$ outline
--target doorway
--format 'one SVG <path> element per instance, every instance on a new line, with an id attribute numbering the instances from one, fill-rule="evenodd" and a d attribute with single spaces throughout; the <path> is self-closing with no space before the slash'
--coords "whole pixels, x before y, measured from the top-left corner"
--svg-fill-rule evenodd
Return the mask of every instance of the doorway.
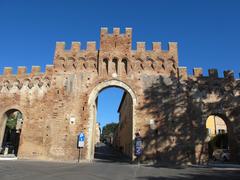
<path id="1" fill-rule="evenodd" d="M 229 143 L 228 140 L 229 139 L 228 134 L 228 130 L 227 125 L 224 120 L 219 116 L 215 115 L 211 115 L 207 118 L 206 125 L 207 130 L 208 150 L 208 155 L 210 160 L 229 161 L 230 159 Z"/>
<path id="2" fill-rule="evenodd" d="M 5 156 L 12 155 L 17 156 L 19 147 L 20 138 L 23 122 L 23 116 L 21 112 L 19 110 L 15 109 L 11 109 L 4 113 L 4 114 L 0 123 L 1 132 L 0 137 L 0 154 L 4 155 Z"/>

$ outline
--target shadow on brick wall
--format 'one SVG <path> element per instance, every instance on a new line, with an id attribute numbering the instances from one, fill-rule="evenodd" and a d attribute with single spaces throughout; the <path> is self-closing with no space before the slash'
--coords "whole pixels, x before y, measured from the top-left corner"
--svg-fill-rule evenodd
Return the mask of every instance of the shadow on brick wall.
<path id="1" fill-rule="evenodd" d="M 168 162 L 176 164 L 199 163 L 208 163 L 208 152 L 206 140 L 207 132 L 205 125 L 207 117 L 211 115 L 217 115 L 223 118 L 227 126 L 229 134 L 229 144 L 232 155 L 232 160 L 239 160 L 240 125 L 240 95 L 235 93 L 240 90 L 240 82 L 226 78 L 212 78 L 208 77 L 190 78 L 186 81 L 180 80 L 173 72 L 170 77 L 164 77 L 160 76 L 151 87 L 145 89 L 144 94 L 146 103 L 140 109 L 151 115 L 154 121 L 153 127 L 150 126 L 148 131 L 143 138 L 144 146 L 144 153 L 141 160 L 148 161 L 153 161 L 156 163 L 161 163 Z M 211 99 L 211 94 L 215 95 L 213 99 Z"/>

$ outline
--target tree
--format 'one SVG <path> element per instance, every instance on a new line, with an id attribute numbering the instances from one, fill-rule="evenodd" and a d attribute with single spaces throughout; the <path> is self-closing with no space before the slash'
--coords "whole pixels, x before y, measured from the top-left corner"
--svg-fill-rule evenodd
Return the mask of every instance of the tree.
<path id="1" fill-rule="evenodd" d="M 16 116 L 13 114 L 11 114 L 7 120 L 6 126 L 11 130 L 15 129 L 16 128 L 17 120 L 17 116 Z"/>
<path id="2" fill-rule="evenodd" d="M 118 126 L 118 123 L 109 123 L 111 124 L 106 124 L 103 128 L 102 133 L 102 137 L 105 137 L 111 135 L 109 134 L 114 134 L 114 133 L 116 130 Z"/>
<path id="3" fill-rule="evenodd" d="M 14 111 L 16 112 L 11 113 L 8 117 L 7 121 L 6 126 L 11 130 L 15 129 L 17 124 L 18 119 L 21 119 L 22 118 L 22 114 L 18 111 Z"/>

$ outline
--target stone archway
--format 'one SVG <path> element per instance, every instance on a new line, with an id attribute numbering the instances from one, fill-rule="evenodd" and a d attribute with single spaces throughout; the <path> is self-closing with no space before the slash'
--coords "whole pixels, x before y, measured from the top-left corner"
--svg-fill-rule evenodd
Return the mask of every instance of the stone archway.
<path id="1" fill-rule="evenodd" d="M 210 110 L 204 117 L 203 115 L 204 123 L 204 129 L 201 130 L 205 133 L 202 133 L 203 135 L 204 136 L 200 139 L 203 139 L 204 143 L 202 150 L 203 150 L 203 157 L 205 158 L 204 163 L 207 159 L 207 161 L 211 160 L 208 158 L 212 156 L 209 156 L 209 142 L 210 140 L 208 132 L 209 134 L 209 132 L 207 128 L 206 127 L 207 121 L 209 118 L 209 117 L 213 116 L 217 117 L 223 121 L 226 127 L 228 143 L 228 148 L 230 152 L 230 161 L 236 161 L 237 159 L 238 150 L 237 145 L 236 135 L 234 131 L 234 126 L 230 119 L 223 113 L 218 113 L 220 111 L 217 111 L 217 113 L 213 113 L 212 114 Z M 199 157 L 199 160 L 203 158 Z M 213 110 L 212 112 L 214 112 Z"/>
<path id="2" fill-rule="evenodd" d="M 124 83 L 124 82 L 117 80 L 107 80 L 109 81 L 104 81 L 98 84 L 92 91 L 89 97 L 88 104 L 89 121 L 88 134 L 88 142 L 87 146 L 88 148 L 87 159 L 92 160 L 94 157 L 94 139 L 93 141 L 94 126 L 96 119 L 96 108 L 95 101 L 99 93 L 104 89 L 110 87 L 117 87 L 121 88 L 130 94 L 130 95 L 132 99 L 133 106 L 132 129 L 132 140 L 134 139 L 134 135 L 136 131 L 135 129 L 136 123 L 136 111 L 137 99 L 135 94 L 131 87 Z M 134 156 L 132 153 L 132 160 Z"/>
<path id="3" fill-rule="evenodd" d="M 214 159 L 213 154 L 214 151 L 216 151 L 216 149 L 227 149 L 229 148 L 228 143 L 228 129 L 226 124 L 224 120 L 220 117 L 216 115 L 211 115 L 207 118 L 206 123 L 207 134 L 208 148 L 208 158 L 209 160 L 213 160 Z"/>
<path id="4" fill-rule="evenodd" d="M 5 155 L 10 154 L 17 156 L 19 148 L 21 131 L 22 131 L 23 120 L 24 120 L 23 114 L 19 109 L 13 108 L 12 109 L 8 109 L 8 110 L 4 112 L 0 120 L 0 147 L 1 151 L 0 153 Z"/>

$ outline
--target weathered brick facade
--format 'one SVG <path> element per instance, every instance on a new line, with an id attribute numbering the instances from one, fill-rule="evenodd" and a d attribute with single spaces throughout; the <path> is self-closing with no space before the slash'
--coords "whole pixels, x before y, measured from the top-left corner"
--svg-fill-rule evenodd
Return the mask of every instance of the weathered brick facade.
<path id="1" fill-rule="evenodd" d="M 133 107 L 132 98 L 130 94 L 126 92 L 124 92 L 119 108 L 118 107 L 119 119 L 118 127 L 115 131 L 114 135 L 113 144 L 115 147 L 115 148 L 119 150 L 126 155 L 130 157 L 131 157 L 133 152 L 132 151 L 133 147 L 131 146 L 133 145 L 132 140 L 133 133 L 132 130 L 133 115 L 132 114 L 133 110 L 132 109 Z"/>
<path id="2" fill-rule="evenodd" d="M 30 74 L 26 73 L 26 67 L 19 67 L 17 74 L 13 76 L 11 68 L 5 68 L 4 73 L 0 78 L 0 112 L 2 117 L 0 125 L 5 121 L 4 114 L 8 109 L 19 109 L 23 114 L 24 121 L 20 141 L 18 157 L 22 159 L 63 160 L 77 160 L 78 152 L 76 145 L 76 138 L 79 131 L 84 131 L 86 138 L 86 145 L 83 151 L 83 159 L 92 160 L 94 151 L 94 136 L 96 113 L 96 99 L 98 94 L 102 89 L 113 86 L 121 87 L 129 93 L 133 100 L 133 120 L 132 139 L 139 129 L 144 140 L 144 150 L 143 159 L 179 163 L 185 163 L 189 162 L 196 163 L 206 161 L 206 132 L 205 123 L 208 115 L 218 115 L 223 118 L 227 125 L 229 134 L 230 148 L 233 159 L 239 161 L 240 135 L 240 89 L 239 80 L 235 80 L 232 73 L 228 70 L 224 74 L 224 78 L 219 78 L 216 70 L 209 70 L 209 77 L 203 77 L 201 68 L 194 69 L 193 75 L 188 75 L 186 68 L 178 67 L 178 51 L 176 43 L 170 43 L 167 51 L 161 49 L 161 43 L 153 43 L 152 50 L 146 50 L 144 41 L 137 43 L 137 49 L 132 51 L 132 29 L 127 27 L 125 33 L 121 34 L 119 28 L 114 28 L 113 33 L 109 34 L 107 28 L 101 28 L 100 49 L 96 50 L 96 42 L 88 42 L 86 50 L 81 50 L 79 42 L 73 42 L 71 49 L 66 50 L 64 42 L 57 42 L 53 65 L 46 66 L 46 71 L 42 73 L 40 67 L 34 66 Z M 149 122 L 155 122 L 154 126 L 150 127 Z"/>

